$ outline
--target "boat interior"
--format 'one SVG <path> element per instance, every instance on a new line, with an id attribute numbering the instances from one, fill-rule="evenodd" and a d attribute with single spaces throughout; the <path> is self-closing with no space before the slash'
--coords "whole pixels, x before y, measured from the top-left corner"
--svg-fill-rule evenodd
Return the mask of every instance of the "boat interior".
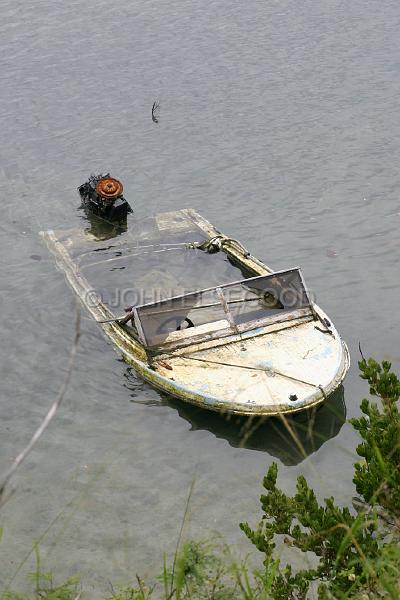
<path id="1" fill-rule="evenodd" d="M 298 268 L 285 271 L 246 279 L 241 281 L 222 285 L 150 304 L 136 307 L 135 322 L 141 336 L 143 345 L 150 348 L 162 346 L 166 342 L 180 342 L 191 337 L 197 341 L 202 334 L 206 337 L 218 332 L 219 337 L 238 334 L 281 320 L 289 320 L 291 316 L 312 316 L 311 305 Z"/>
<path id="2" fill-rule="evenodd" d="M 129 230 L 122 230 L 118 236 L 111 239 L 97 238 L 93 231 L 72 230 L 59 235 L 60 242 L 64 244 L 77 267 L 112 315 L 118 317 L 134 308 L 134 315 L 125 325 L 127 331 L 147 348 L 154 349 L 171 342 L 188 344 L 204 337 L 221 337 L 237 334 L 266 324 L 299 316 L 312 318 L 312 308 L 299 268 L 261 275 L 256 263 L 252 263 L 246 250 L 237 242 L 227 238 L 193 211 L 182 210 L 170 213 L 162 213 L 130 224 Z M 239 246 L 239 257 L 229 252 L 229 241 Z"/>

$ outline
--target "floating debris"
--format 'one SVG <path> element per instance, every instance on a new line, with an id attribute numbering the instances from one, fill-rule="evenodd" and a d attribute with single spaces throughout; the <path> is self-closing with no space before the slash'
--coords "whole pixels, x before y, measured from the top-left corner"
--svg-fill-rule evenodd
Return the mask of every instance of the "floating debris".
<path id="1" fill-rule="evenodd" d="M 153 104 L 152 109 L 152 121 L 157 124 L 159 123 L 159 119 L 157 114 L 156 114 L 160 107 L 160 103 L 157 101 L 156 100 Z"/>

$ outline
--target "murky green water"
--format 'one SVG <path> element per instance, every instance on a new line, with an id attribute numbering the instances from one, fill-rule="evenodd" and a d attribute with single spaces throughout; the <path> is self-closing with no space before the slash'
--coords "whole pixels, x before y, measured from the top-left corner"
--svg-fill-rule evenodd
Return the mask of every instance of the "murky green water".
<path id="1" fill-rule="evenodd" d="M 309 285 L 348 343 L 354 365 L 345 382 L 344 395 L 348 416 L 356 415 L 365 387 L 357 375 L 358 341 L 366 354 L 388 358 L 399 368 L 399 312 L 400 124 L 398 102 L 400 90 L 400 7 L 395 1 L 255 2 L 147 1 L 108 3 L 76 0 L 63 6 L 49 1 L 26 3 L 4 0 L 0 9 L 0 157 L 2 216 L 0 227 L 1 296 L 0 467 L 5 470 L 43 418 L 65 375 L 75 316 L 75 298 L 38 236 L 39 229 L 85 225 L 75 189 L 92 172 L 109 170 L 124 182 L 127 197 L 135 206 L 134 220 L 161 211 L 191 206 L 275 268 L 301 266 Z M 278 457 L 282 485 L 292 491 L 297 474 L 304 473 L 322 496 L 333 494 L 344 503 L 355 493 L 350 482 L 356 435 L 323 412 L 316 431 L 327 438 L 304 461 L 276 423 L 263 426 L 245 450 L 239 447 L 238 425 L 169 401 L 138 380 L 119 358 L 96 325 L 85 316 L 76 367 L 60 414 L 14 480 L 18 491 L 0 513 L 4 536 L 0 546 L 0 585 L 21 585 L 33 567 L 32 542 L 39 539 L 45 567 L 65 576 L 78 572 L 95 597 L 112 582 L 126 582 L 137 572 L 151 576 L 161 565 L 163 551 L 173 552 L 191 480 L 196 479 L 186 536 L 205 536 L 218 529 L 230 543 L 248 547 L 236 524 L 243 519 L 257 520 L 261 478 L 274 457 Z M 151 121 L 151 106 L 156 98 L 161 102 L 159 125 Z"/>

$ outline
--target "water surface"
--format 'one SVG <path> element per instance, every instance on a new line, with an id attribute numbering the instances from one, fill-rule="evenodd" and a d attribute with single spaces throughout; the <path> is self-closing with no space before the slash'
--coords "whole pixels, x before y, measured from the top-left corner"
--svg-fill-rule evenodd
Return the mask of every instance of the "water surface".
<path id="1" fill-rule="evenodd" d="M 392 0 L 297 2 L 290 0 L 259 2 L 143 1 L 110 3 L 76 0 L 63 6 L 50 1 L 30 2 L 3 0 L 0 23 L 0 99 L 2 219 L 0 225 L 1 305 L 1 466 L 5 470 L 44 416 L 64 377 L 73 336 L 76 305 L 74 296 L 38 236 L 40 229 L 88 225 L 78 207 L 76 189 L 91 172 L 108 171 L 122 180 L 138 220 L 161 211 L 192 207 L 276 269 L 301 266 L 308 284 L 349 345 L 354 364 L 345 382 L 344 395 L 348 417 L 359 413 L 359 401 L 367 390 L 357 374 L 358 342 L 366 354 L 391 360 L 399 371 L 399 293 L 398 232 L 400 224 L 400 126 L 398 100 L 400 92 L 400 5 Z M 40 540 L 44 566 L 63 577 L 79 572 L 94 598 L 112 582 L 131 581 L 136 572 L 151 577 L 161 565 L 163 552 L 173 552 L 190 484 L 196 478 L 186 536 L 206 536 L 216 528 L 230 543 L 249 548 L 238 528 L 239 520 L 257 521 L 262 477 L 272 460 L 279 460 L 281 485 L 291 492 L 297 475 L 304 473 L 321 496 L 333 495 L 343 504 L 354 494 L 351 478 L 356 436 L 349 425 L 326 418 L 317 426 L 328 440 L 308 448 L 308 459 L 298 455 L 277 425 L 264 427 L 246 449 L 239 447 L 236 423 L 226 424 L 169 401 L 137 379 L 91 320 L 82 315 L 82 336 L 73 377 L 61 411 L 16 478 L 17 492 L 0 514 L 4 535 L 0 548 L 0 584 L 21 586 L 33 568 L 32 541 Z M 155 99 L 160 100 L 159 125 L 151 121 L 151 107 Z"/>

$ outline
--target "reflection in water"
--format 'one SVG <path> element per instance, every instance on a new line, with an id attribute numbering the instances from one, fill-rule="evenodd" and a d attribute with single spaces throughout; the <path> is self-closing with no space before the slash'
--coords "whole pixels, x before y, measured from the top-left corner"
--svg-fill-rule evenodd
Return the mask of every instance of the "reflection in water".
<path id="1" fill-rule="evenodd" d="M 159 406 L 164 402 L 156 396 L 153 389 L 146 382 L 139 378 L 132 367 L 127 367 L 124 373 L 125 380 L 122 385 L 129 390 L 129 394 L 132 402 L 136 404 L 141 404 L 149 406 Z M 126 364 L 123 359 L 119 359 L 121 363 Z M 149 396 L 146 392 L 150 392 Z"/>
<path id="2" fill-rule="evenodd" d="M 319 449 L 324 443 L 338 434 L 346 419 L 346 410 L 343 385 L 338 390 L 328 398 L 326 402 L 320 407 L 291 416 L 271 417 L 241 417 L 236 415 L 218 414 L 173 398 L 160 393 L 162 403 L 176 409 L 181 417 L 187 420 L 192 426 L 192 430 L 208 430 L 217 437 L 226 439 L 231 446 L 266 452 L 279 459 L 284 464 L 289 466 L 298 464 L 308 456 Z M 143 394 L 148 385 L 144 382 L 138 379 L 133 369 L 128 367 L 124 375 L 126 379 L 124 385 L 129 390 L 133 402 L 145 403 L 149 405 L 159 404 L 152 400 L 142 402 Z"/>
<path id="3" fill-rule="evenodd" d="M 291 416 L 271 417 L 242 417 L 234 415 L 220 415 L 182 402 L 174 399 L 167 399 L 165 403 L 176 408 L 181 416 L 190 422 L 193 430 L 200 429 L 208 430 L 218 437 L 226 439 L 231 446 L 263 451 L 268 453 L 278 458 L 286 465 L 295 465 L 320 448 L 323 443 L 337 435 L 346 419 L 346 410 L 342 385 L 321 407 Z"/>
<path id="4" fill-rule="evenodd" d="M 97 240 L 107 240 L 118 236 L 127 231 L 127 215 L 123 215 L 121 218 L 110 221 L 95 214 L 84 206 L 83 205 L 77 209 L 85 215 L 82 218 L 88 221 L 90 226 L 85 228 L 85 232 L 93 236 Z"/>

